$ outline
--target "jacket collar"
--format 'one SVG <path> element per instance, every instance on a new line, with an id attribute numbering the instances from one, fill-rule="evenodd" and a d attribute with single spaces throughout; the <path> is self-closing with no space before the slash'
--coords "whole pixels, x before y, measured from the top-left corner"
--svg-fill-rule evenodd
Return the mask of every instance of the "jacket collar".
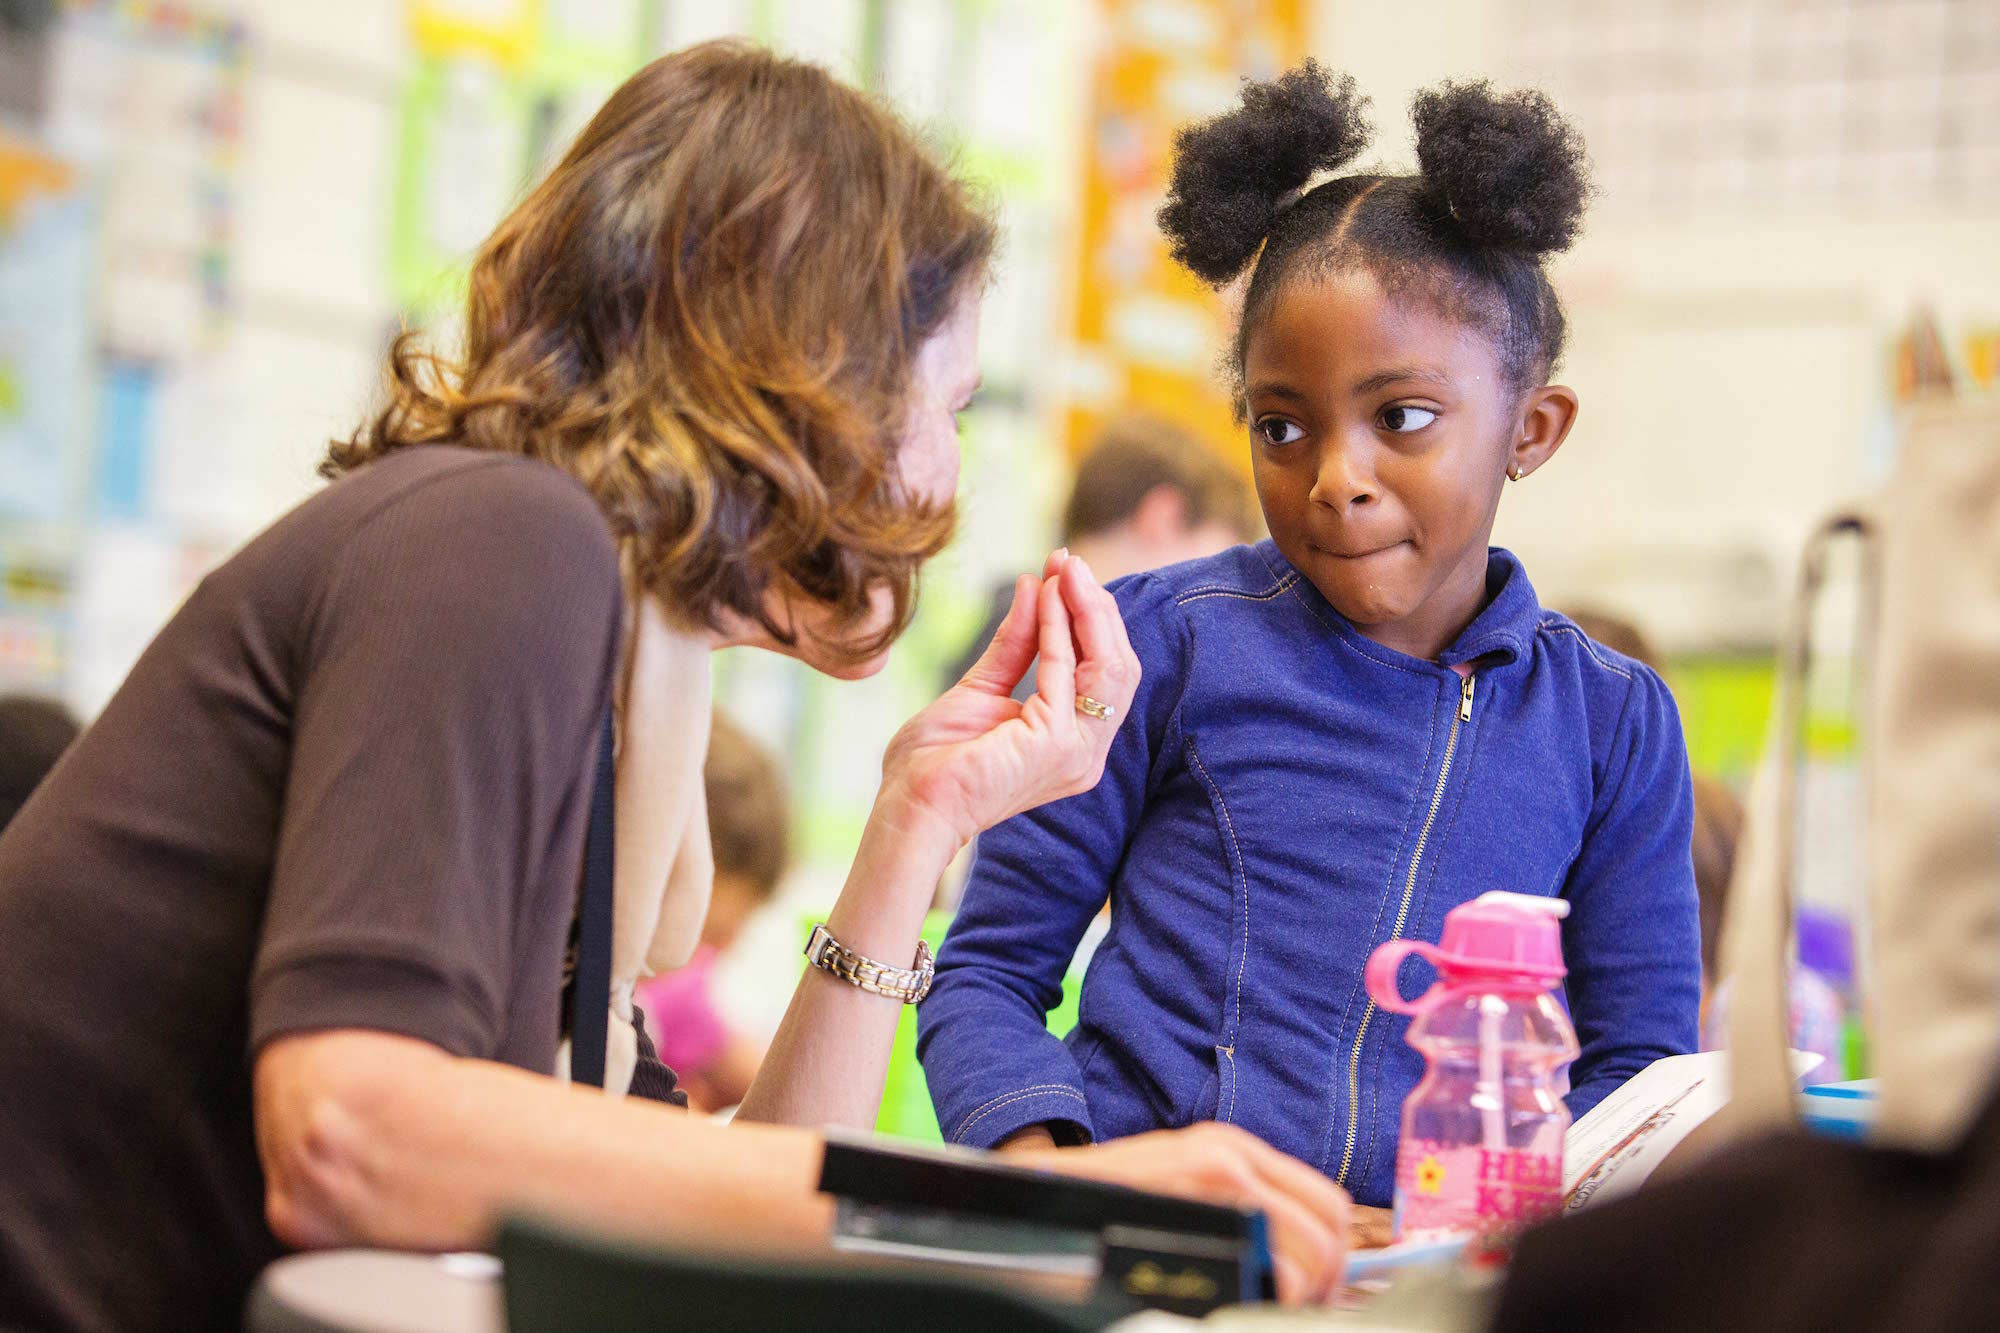
<path id="1" fill-rule="evenodd" d="M 1493 546 L 1488 553 L 1485 607 L 1431 666 L 1449 667 L 1481 659 L 1510 663 L 1526 657 L 1541 620 L 1541 605 L 1522 565 L 1510 551 Z M 1295 590 L 1338 633 L 1371 656 L 1406 662 L 1417 660 L 1370 641 L 1321 595 L 1316 587 L 1283 557 L 1267 538 L 1256 547 L 1280 579 L 1289 573 L 1296 578 Z"/>

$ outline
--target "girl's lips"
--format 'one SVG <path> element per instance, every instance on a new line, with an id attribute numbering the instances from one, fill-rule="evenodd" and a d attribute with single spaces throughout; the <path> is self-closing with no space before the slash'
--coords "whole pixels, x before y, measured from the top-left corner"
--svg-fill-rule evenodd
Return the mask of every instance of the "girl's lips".
<path id="1" fill-rule="evenodd" d="M 1360 560 L 1392 551 L 1406 544 L 1406 541 L 1399 540 L 1385 545 L 1370 548 L 1345 550 L 1337 549 L 1315 542 L 1309 542 L 1309 549 L 1323 555 L 1342 560 Z"/>

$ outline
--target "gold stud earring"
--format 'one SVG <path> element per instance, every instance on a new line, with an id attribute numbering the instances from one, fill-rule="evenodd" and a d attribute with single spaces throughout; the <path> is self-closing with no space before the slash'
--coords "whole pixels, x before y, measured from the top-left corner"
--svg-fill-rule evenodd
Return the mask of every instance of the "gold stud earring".
<path id="1" fill-rule="evenodd" d="M 1508 477 L 1510 481 L 1517 482 L 1521 479 L 1522 474 L 1518 463 L 1510 464 L 1508 472 Z"/>

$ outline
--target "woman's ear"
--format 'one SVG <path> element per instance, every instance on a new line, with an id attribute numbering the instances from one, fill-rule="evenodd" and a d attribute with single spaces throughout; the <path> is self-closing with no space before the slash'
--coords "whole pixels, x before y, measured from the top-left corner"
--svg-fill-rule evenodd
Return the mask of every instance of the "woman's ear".
<path id="1" fill-rule="evenodd" d="M 1514 444 L 1508 456 L 1509 476 L 1516 480 L 1526 477 L 1547 462 L 1561 446 L 1574 424 L 1579 408 L 1579 398 L 1572 389 L 1561 385 L 1547 385 L 1531 391 L 1524 402 Z"/>

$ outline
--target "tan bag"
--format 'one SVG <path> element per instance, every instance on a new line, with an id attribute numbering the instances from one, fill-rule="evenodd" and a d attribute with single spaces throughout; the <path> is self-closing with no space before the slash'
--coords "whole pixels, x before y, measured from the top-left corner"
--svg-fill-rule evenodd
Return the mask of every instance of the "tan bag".
<path id="1" fill-rule="evenodd" d="M 1876 507 L 1831 518 L 1809 542 L 1781 657 L 1769 741 L 1752 787 L 1722 934 L 1723 972 L 1731 979 L 1730 1038 L 1734 1094 L 1721 1122 L 1731 1137 L 1794 1120 L 1793 1082 L 1784 1055 L 1788 1025 L 1786 970 L 1799 805 L 1797 771 L 1812 621 L 1830 544 L 1851 535 L 1864 543 L 1864 611 L 1861 628 L 1862 755 L 1867 785 L 1868 941 L 1862 976 L 1869 979 L 1871 1056 L 1880 1084 L 1877 1141 L 1911 1147 L 1940 1146 L 1958 1138 L 2000 1069 L 2000 409 L 1989 401 L 1944 401 L 1910 408 L 1896 472 Z"/>

